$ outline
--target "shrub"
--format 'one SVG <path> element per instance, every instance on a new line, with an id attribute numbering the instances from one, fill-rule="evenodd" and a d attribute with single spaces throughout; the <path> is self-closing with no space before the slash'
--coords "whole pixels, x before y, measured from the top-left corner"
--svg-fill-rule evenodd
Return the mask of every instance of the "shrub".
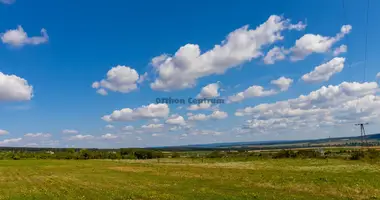
<path id="1" fill-rule="evenodd" d="M 315 158 L 320 157 L 320 153 L 315 150 L 300 150 L 296 153 L 296 157 L 305 158 Z"/>
<path id="2" fill-rule="evenodd" d="M 296 157 L 296 154 L 291 150 L 282 150 L 273 155 L 273 158 L 277 159 L 278 158 L 292 158 Z"/>
<path id="3" fill-rule="evenodd" d="M 205 157 L 210 158 L 220 158 L 224 157 L 224 154 L 222 152 L 218 151 L 214 151 L 212 152 Z"/>
<path id="4" fill-rule="evenodd" d="M 369 149 L 367 152 L 368 158 L 371 159 L 371 160 L 380 158 L 380 152 L 374 149 Z"/>
<path id="5" fill-rule="evenodd" d="M 181 155 L 177 152 L 173 152 L 171 156 L 173 158 L 179 158 L 180 156 Z"/>
<path id="6" fill-rule="evenodd" d="M 351 153 L 350 160 L 359 160 L 364 158 L 365 157 L 365 153 L 362 151 L 355 151 Z"/>
<path id="7" fill-rule="evenodd" d="M 21 159 L 19 155 L 13 155 L 12 158 L 14 160 L 20 160 Z"/>
<path id="8" fill-rule="evenodd" d="M 133 154 L 126 154 L 128 155 L 123 155 L 122 158 L 125 159 L 136 159 L 135 155 Z"/>

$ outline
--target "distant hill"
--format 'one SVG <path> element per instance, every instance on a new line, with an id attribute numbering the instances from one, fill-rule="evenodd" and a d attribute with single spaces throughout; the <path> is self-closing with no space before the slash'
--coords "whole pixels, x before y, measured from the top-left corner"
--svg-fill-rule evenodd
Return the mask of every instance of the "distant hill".
<path id="1" fill-rule="evenodd" d="M 351 136 L 349 137 L 326 138 L 320 139 L 298 140 L 288 140 L 266 141 L 262 141 L 240 142 L 233 142 L 221 143 L 199 144 L 187 145 L 175 146 L 153 147 L 151 148 L 166 150 L 164 149 L 171 150 L 175 149 L 178 150 L 206 150 L 218 148 L 232 148 L 237 147 L 242 148 L 250 146 L 265 146 L 278 145 L 282 147 L 298 144 L 305 143 L 310 143 L 314 144 L 330 142 L 336 142 L 344 140 L 359 140 L 362 138 L 359 136 Z M 369 140 L 380 140 L 380 133 L 375 134 L 367 135 L 366 139 Z"/>

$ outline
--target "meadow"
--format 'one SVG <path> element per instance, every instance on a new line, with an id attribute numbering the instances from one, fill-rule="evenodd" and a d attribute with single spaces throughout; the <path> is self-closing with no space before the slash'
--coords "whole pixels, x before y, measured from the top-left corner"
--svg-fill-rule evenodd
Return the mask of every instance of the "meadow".
<path id="1" fill-rule="evenodd" d="M 246 161 L 239 161 L 218 159 L 162 158 L 164 159 L 136 160 L 0 160 L 0 199 L 34 199 L 38 200 L 65 199 L 79 200 L 84 199 L 94 200 L 99 199 L 133 199 L 144 200 L 173 199 L 177 200 L 186 199 L 251 199 L 305 199 L 309 200 L 316 199 L 380 199 L 380 165 L 359 160 L 327 159 L 258 159 Z"/>

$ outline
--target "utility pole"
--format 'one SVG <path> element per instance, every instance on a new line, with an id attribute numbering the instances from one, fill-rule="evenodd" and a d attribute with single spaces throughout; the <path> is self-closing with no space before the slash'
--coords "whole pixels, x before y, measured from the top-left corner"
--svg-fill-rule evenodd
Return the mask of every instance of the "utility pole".
<path id="1" fill-rule="evenodd" d="M 368 143 L 366 139 L 366 135 L 364 125 L 368 125 L 368 123 L 359 123 L 354 125 L 359 126 L 360 126 L 361 136 L 361 148 L 365 147 L 364 146 L 364 141 L 366 144 L 367 147 L 368 145 Z"/>

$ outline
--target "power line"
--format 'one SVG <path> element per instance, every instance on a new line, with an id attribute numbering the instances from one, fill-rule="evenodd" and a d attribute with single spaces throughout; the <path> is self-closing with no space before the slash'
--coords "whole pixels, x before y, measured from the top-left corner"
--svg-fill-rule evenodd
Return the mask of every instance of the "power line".
<path id="1" fill-rule="evenodd" d="M 364 70 L 363 79 L 363 84 L 366 80 L 366 76 L 367 60 L 368 42 L 368 30 L 369 12 L 369 0 L 367 0 L 366 20 L 365 29 L 365 40 L 364 59 L 364 67 L 363 72 Z M 361 136 L 361 146 L 363 149 L 364 145 L 368 146 L 368 142 L 367 142 L 365 130 L 364 125 L 368 125 L 368 123 L 359 123 L 354 125 L 359 126 L 360 126 Z M 359 99 L 357 99 L 357 104 L 358 106 Z M 362 108 L 360 111 L 362 112 Z"/>
<path id="2" fill-rule="evenodd" d="M 365 59 L 364 68 L 364 78 L 363 82 L 367 81 L 366 80 L 366 76 L 367 60 L 367 55 L 368 47 L 367 49 L 368 43 L 368 29 L 369 13 L 369 8 L 370 0 L 367 0 L 367 4 L 366 21 L 366 28 L 365 28 L 366 30 L 365 35 L 366 33 L 365 38 L 365 57 L 364 61 Z"/>

